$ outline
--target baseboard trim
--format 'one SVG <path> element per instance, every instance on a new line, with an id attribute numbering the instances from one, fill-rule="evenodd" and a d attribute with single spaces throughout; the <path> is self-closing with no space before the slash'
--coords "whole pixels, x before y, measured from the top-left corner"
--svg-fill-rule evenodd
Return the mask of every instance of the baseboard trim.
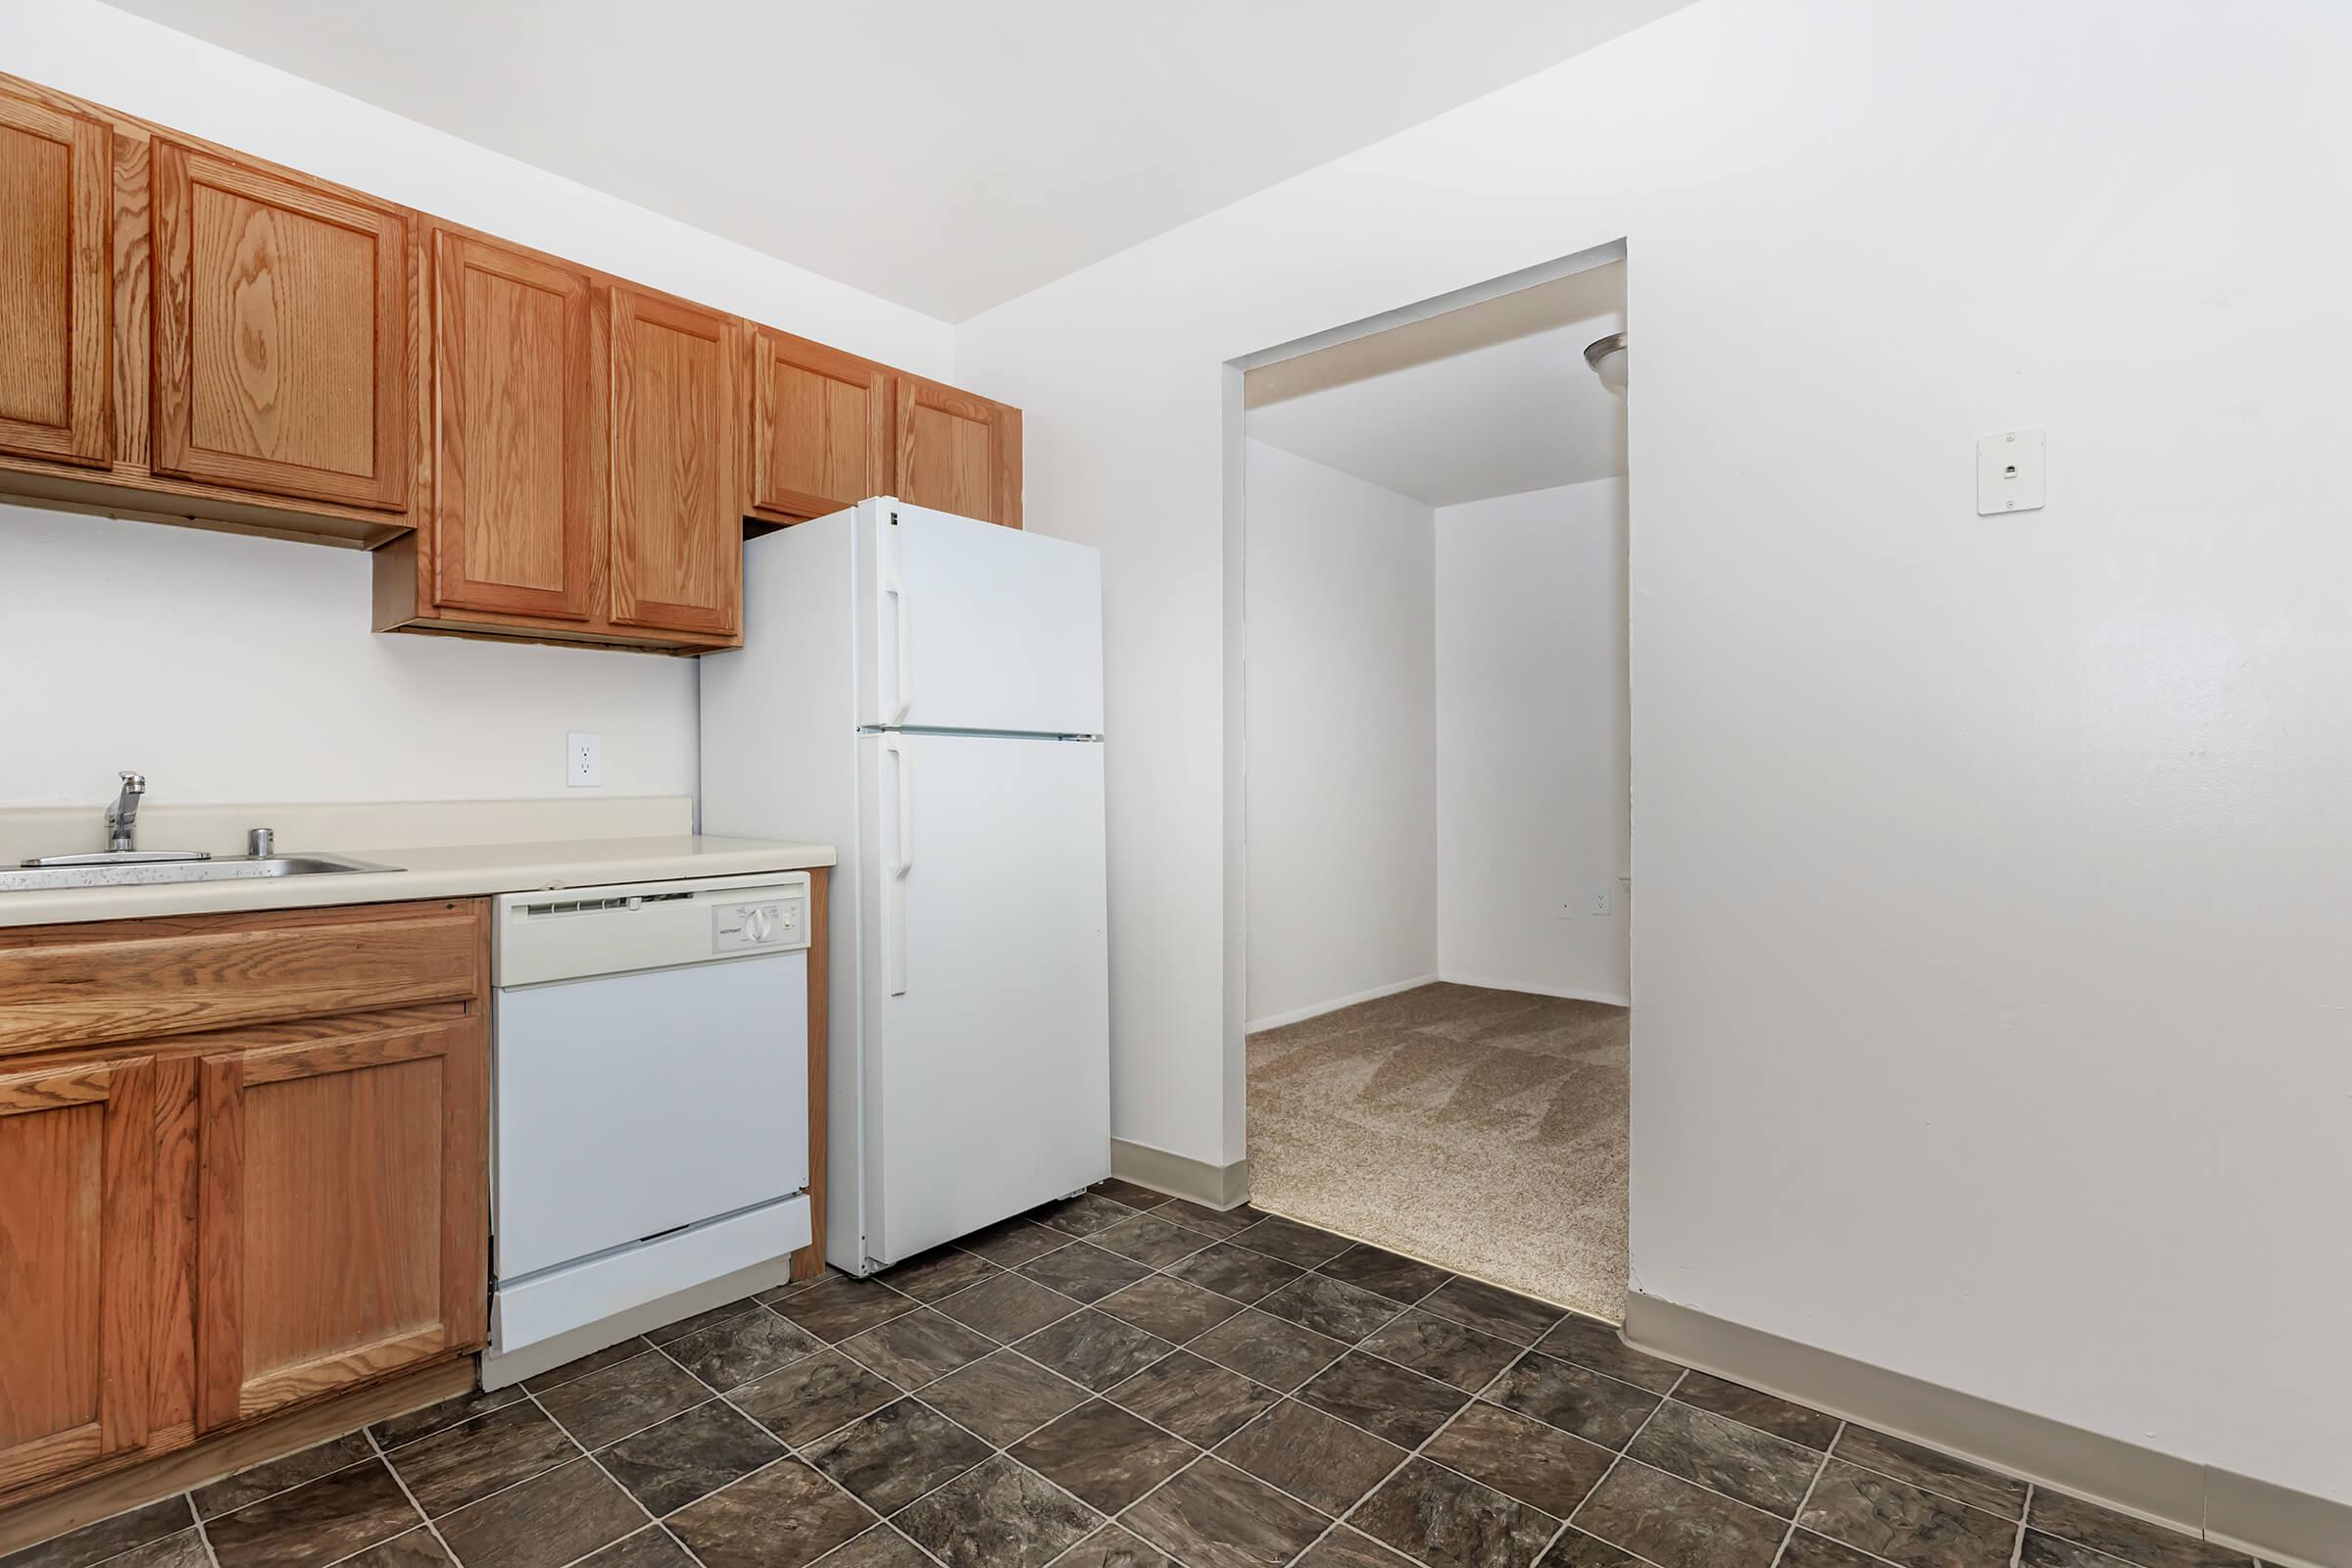
<path id="1" fill-rule="evenodd" d="M 1247 1200 L 1249 1188 L 1248 1157 L 1220 1166 L 1135 1142 L 1113 1138 L 1110 1150 L 1110 1167 L 1112 1176 L 1218 1210 L 1231 1208 Z"/>
<path id="2" fill-rule="evenodd" d="M 1440 982 L 1479 988 L 1516 992 L 1565 1000 L 1585 1001 L 1630 1008 L 1632 1001 L 1628 994 L 1616 992 L 1604 992 L 1515 981 L 1490 977 L 1442 972 L 1434 978 Z"/>
<path id="3" fill-rule="evenodd" d="M 2352 1505 L 2280 1488 L 2053 1420 L 1636 1292 L 1629 1296 L 1623 1338 L 1642 1349 L 1956 1453 L 1995 1469 L 2257 1555 L 2283 1568 L 2352 1568 Z"/>
<path id="4" fill-rule="evenodd" d="M 1437 982 L 1441 977 L 1435 973 L 1430 973 L 1358 992 L 1350 995 L 1270 1015 L 1244 1023 L 1244 1033 L 1250 1034 L 1306 1020 L 1348 1006 L 1376 1000 Z"/>

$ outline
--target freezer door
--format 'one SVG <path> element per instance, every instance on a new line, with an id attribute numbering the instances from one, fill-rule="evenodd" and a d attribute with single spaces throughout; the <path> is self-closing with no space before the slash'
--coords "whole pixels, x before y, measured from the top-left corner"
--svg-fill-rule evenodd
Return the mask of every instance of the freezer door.
<path id="1" fill-rule="evenodd" d="M 861 769 L 876 852 L 858 873 L 868 884 L 862 906 L 864 1038 L 861 1061 L 866 1257 L 886 1265 L 1089 1185 L 1108 1174 L 1107 1013 L 1102 747 L 1096 743 L 972 736 L 889 734 L 860 736 Z"/>
<path id="2" fill-rule="evenodd" d="M 860 619 L 871 642 L 870 657 L 860 658 L 859 726 L 901 726 L 1033 733 L 1100 734 L 1102 724 L 1101 572 L 1099 554 L 1093 548 L 885 500 L 859 509 L 861 571 L 871 611 Z"/>

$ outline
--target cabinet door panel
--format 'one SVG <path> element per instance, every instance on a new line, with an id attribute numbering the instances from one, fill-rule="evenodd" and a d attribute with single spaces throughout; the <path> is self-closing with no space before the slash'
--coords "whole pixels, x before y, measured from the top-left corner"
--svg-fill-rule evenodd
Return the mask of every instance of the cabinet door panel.
<path id="1" fill-rule="evenodd" d="M 893 455 L 891 448 L 891 375 L 884 368 L 807 340 L 761 327 L 754 331 L 750 511 L 780 521 L 822 515 L 890 490 Z"/>
<path id="2" fill-rule="evenodd" d="M 486 1298 L 486 1056 L 482 1022 L 471 1017 L 437 1025 L 205 1057 L 201 1067 L 197 1424 L 207 1431 L 481 1342 Z"/>
<path id="3" fill-rule="evenodd" d="M 0 1192 L 9 1195 L 0 1222 L 0 1490 L 55 1474 L 144 1444 L 149 1431 L 149 1356 L 154 1264 L 150 1232 L 155 1140 L 152 1058 L 138 1057 L 0 1077 Z"/>
<path id="4" fill-rule="evenodd" d="M 96 122 L 0 93 L 0 450 L 82 465 L 104 465 L 112 454 L 112 129 Z"/>
<path id="5" fill-rule="evenodd" d="M 895 496 L 915 505 L 1014 527 L 1021 522 L 1020 411 L 913 376 L 900 376 L 898 397 L 899 454 Z"/>
<path id="6" fill-rule="evenodd" d="M 586 275 L 497 245 L 443 230 L 435 233 L 434 505 L 431 522 L 436 602 L 444 607 L 578 619 L 591 613 L 594 576 L 591 556 L 602 532 L 604 448 L 590 362 L 590 288 Z"/>
<path id="7" fill-rule="evenodd" d="M 741 508 L 737 497 L 733 440 L 738 417 L 736 370 L 740 343 L 731 318 L 615 286 L 612 293 L 611 352 L 612 469 L 609 563 L 612 622 L 629 626 L 726 634 L 737 631 L 741 602 Z"/>
<path id="8" fill-rule="evenodd" d="M 398 511 L 406 503 L 408 404 L 408 219 L 399 209 L 158 139 L 154 145 L 154 466 L 159 472 L 292 497 Z"/>

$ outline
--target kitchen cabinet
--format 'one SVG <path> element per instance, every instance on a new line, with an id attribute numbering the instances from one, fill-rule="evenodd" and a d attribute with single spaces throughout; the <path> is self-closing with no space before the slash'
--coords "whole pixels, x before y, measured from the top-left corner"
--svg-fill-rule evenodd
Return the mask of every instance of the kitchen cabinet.
<path id="1" fill-rule="evenodd" d="M 888 368 L 831 348 L 762 326 L 753 326 L 751 337 L 746 512 L 766 521 L 791 522 L 843 510 L 868 497 L 892 492 L 896 456 L 892 443 L 894 384 Z"/>
<path id="2" fill-rule="evenodd" d="M 104 465 L 111 457 L 113 133 L 104 122 L 0 92 L 0 212 L 12 215 L 0 227 L 0 450 L 75 465 Z"/>
<path id="3" fill-rule="evenodd" d="M 255 166 L 164 137 L 152 146 L 154 466 L 158 473 L 281 496 L 397 512 L 407 504 L 409 467 L 409 219 L 405 211 L 325 184 Z"/>
<path id="4" fill-rule="evenodd" d="M 898 457 L 895 496 L 909 503 L 1017 528 L 1021 525 L 1021 415 L 1017 409 L 914 376 L 900 375 L 897 394 Z"/>
<path id="5" fill-rule="evenodd" d="M 738 422 L 738 337 L 733 318 L 617 284 L 611 289 L 612 485 L 610 535 L 611 619 L 623 627 L 735 637 L 740 624 L 742 517 L 735 445 Z"/>

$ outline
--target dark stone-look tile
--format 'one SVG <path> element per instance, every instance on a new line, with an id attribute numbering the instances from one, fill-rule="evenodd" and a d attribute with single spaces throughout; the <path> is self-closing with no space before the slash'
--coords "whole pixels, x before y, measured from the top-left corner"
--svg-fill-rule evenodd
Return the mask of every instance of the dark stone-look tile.
<path id="1" fill-rule="evenodd" d="M 892 1320 L 841 1344 L 841 1350 L 903 1388 L 912 1391 L 994 1351 L 998 1346 L 980 1333 L 927 1308 Z"/>
<path id="2" fill-rule="evenodd" d="M 1832 1458 L 1815 1486 L 1798 1521 L 1814 1531 L 1910 1568 L 2005 1568 L 2017 1535 L 2015 1523 L 1907 1483 Z"/>
<path id="3" fill-rule="evenodd" d="M 393 1452 L 389 1460 L 418 1505 L 431 1517 L 446 1514 L 508 1487 L 579 1457 L 580 1449 L 564 1432 L 534 1404 L 512 1405 L 451 1427 Z"/>
<path id="4" fill-rule="evenodd" d="M 2028 1529 L 2022 1535 L 2018 1560 L 2019 1568 L 2132 1568 L 2121 1559 L 2035 1530 Z M 2245 1568 L 2243 1559 L 2232 1558 L 2241 1568 Z M 1863 1558 L 1863 1553 L 1855 1552 L 1856 1559 Z"/>
<path id="5" fill-rule="evenodd" d="M 1431 1564 L 1453 1568 L 1531 1568 L 1561 1523 L 1552 1515 L 1442 1467 L 1416 1457 L 1380 1488 L 1349 1518 L 1355 1527 Z"/>
<path id="6" fill-rule="evenodd" d="M 1038 1568 L 1089 1534 L 1101 1521 L 1100 1515 L 1016 1462 L 1000 1454 L 904 1509 L 893 1523 L 950 1568 Z"/>
<path id="7" fill-rule="evenodd" d="M 801 1568 L 865 1532 L 876 1522 L 873 1513 L 804 1463 L 787 1458 L 670 1515 L 667 1525 L 706 1568 Z"/>
<path id="8" fill-rule="evenodd" d="M 1793 1517 L 1822 1460 L 1820 1453 L 1720 1416 L 1670 1399 L 1657 1410 L 1626 1451 L 1630 1457 L 1705 1486 L 1784 1518 Z"/>
<path id="9" fill-rule="evenodd" d="M 1411 1561 L 1344 1525 L 1335 1529 L 1297 1561 L 1295 1568 L 1411 1568 Z"/>
<path id="10" fill-rule="evenodd" d="M 828 1351 L 794 1363 L 737 1391 L 729 1397 L 742 1411 L 790 1445 L 800 1446 L 896 1399 L 903 1391 L 836 1351 Z"/>
<path id="11" fill-rule="evenodd" d="M 1186 1348 L 1195 1353 L 1277 1390 L 1290 1391 L 1347 1351 L 1347 1346 L 1295 1324 L 1252 1310 L 1246 1310 L 1199 1337 Z"/>
<path id="12" fill-rule="evenodd" d="M 665 1351 L 712 1389 L 726 1392 L 822 1349 L 825 1344 L 809 1331 L 761 1306 L 707 1326 L 669 1343 Z"/>
<path id="13" fill-rule="evenodd" d="M 1090 1307 L 1050 1326 L 1016 1344 L 1015 1349 L 1098 1395 L 1126 1380 L 1174 1348 L 1166 1340 Z"/>
<path id="14" fill-rule="evenodd" d="M 659 1526 L 648 1526 L 635 1534 L 606 1546 L 581 1561 L 577 1568 L 695 1568 L 693 1561 L 671 1536 Z"/>
<path id="15" fill-rule="evenodd" d="M 1049 1228 L 1076 1237 L 1087 1237 L 1132 1218 L 1138 1211 L 1091 1192 L 1045 1206 L 1029 1217 Z"/>
<path id="16" fill-rule="evenodd" d="M 1731 1381 L 1693 1370 L 1675 1388 L 1674 1399 L 1711 1411 L 1810 1448 L 1827 1450 L 1839 1426 L 1838 1418 L 1766 1393 Z"/>
<path id="17" fill-rule="evenodd" d="M 1290 1562 L 1323 1532 L 1329 1521 L 1317 1511 L 1216 1458 L 1204 1458 L 1130 1509 L 1121 1522 L 1131 1531 L 1193 1568 L 1274 1568 Z"/>
<path id="18" fill-rule="evenodd" d="M 759 1308 L 760 1303 L 756 1296 L 739 1298 L 680 1319 L 647 1333 L 644 1337 L 656 1347 L 663 1346 Z"/>
<path id="19" fill-rule="evenodd" d="M 1358 1343 L 1400 1312 L 1398 1305 L 1387 1298 L 1328 1276 L 1310 1272 L 1257 1302 L 1258 1309 L 1299 1324 L 1314 1331 L 1351 1345 Z"/>
<path id="20" fill-rule="evenodd" d="M 1116 1525 L 1105 1525 L 1058 1560 L 1054 1568 L 1184 1568 L 1174 1559 Z"/>
<path id="21" fill-rule="evenodd" d="M 1417 1303 L 1420 1308 L 1474 1330 L 1523 1346 L 1531 1346 L 1566 1315 L 1562 1310 L 1532 1298 L 1472 1279 L 1456 1277 Z"/>
<path id="22" fill-rule="evenodd" d="M 1235 1245 L 1272 1256 L 1305 1270 L 1333 1259 L 1355 1244 L 1331 1233 L 1276 1216 L 1269 1216 L 1229 1238 Z"/>
<path id="23" fill-rule="evenodd" d="M 1193 1231 L 1154 1214 L 1143 1214 L 1097 1233 L 1091 1239 L 1093 1245 L 1158 1269 L 1214 1245 L 1215 1239 L 1203 1233 Z"/>
<path id="24" fill-rule="evenodd" d="M 1832 1451 L 1841 1460 L 1886 1474 L 2015 1521 L 2024 1515 L 2028 1484 L 1904 1439 L 1854 1424 L 1847 1424 Z"/>
<path id="25" fill-rule="evenodd" d="M 1117 1513 L 1195 1458 L 1200 1450 L 1116 1405 L 1098 1398 L 1038 1430 L 1009 1448 L 1007 1453 L 1104 1513 Z"/>
<path id="26" fill-rule="evenodd" d="M 620 1441 L 598 1455 L 601 1465 L 656 1516 L 669 1513 L 784 1455 L 784 1446 L 755 1422 L 723 1401 L 713 1400 Z"/>
<path id="27" fill-rule="evenodd" d="M 1012 1268 L 1069 1244 L 1071 1237 L 1025 1220 L 1016 1219 L 1004 1222 L 960 1240 L 956 1246 L 1004 1268 Z"/>
<path id="28" fill-rule="evenodd" d="M 2034 1494 L 2029 1523 L 2037 1530 L 2122 1559 L 2139 1568 L 2243 1568 L 2244 1558 L 2194 1538 L 2063 1494 L 2037 1488 Z"/>
<path id="29" fill-rule="evenodd" d="M 1177 1200 L 1157 1207 L 1154 1211 L 1170 1221 L 1220 1240 L 1228 1239 L 1264 1218 L 1263 1213 L 1247 1203 L 1223 1210 L 1210 1208 L 1185 1200 Z"/>
<path id="30" fill-rule="evenodd" d="M 208 1522 L 207 1534 L 222 1568 L 262 1568 L 331 1561 L 412 1530 L 423 1522 L 380 1460 L 352 1466 Z"/>
<path id="31" fill-rule="evenodd" d="M 1220 1446 L 1216 1456 L 1329 1514 L 1339 1516 L 1367 1494 L 1404 1460 L 1404 1450 L 1354 1426 L 1288 1398 Z"/>
<path id="32" fill-rule="evenodd" d="M 199 1517 L 209 1519 L 372 1457 L 375 1450 L 364 1432 L 352 1432 L 307 1449 L 245 1470 L 197 1490 L 191 1496 Z"/>
<path id="33" fill-rule="evenodd" d="M 1565 1531 L 1541 1560 L 1540 1568 L 1641 1568 L 1640 1560 L 1622 1549 L 1574 1528 Z"/>
<path id="34" fill-rule="evenodd" d="M 1577 1528 L 1664 1568 L 1768 1568 L 1788 1531 L 1788 1522 L 1672 1475 L 1631 1461 L 1617 1464 L 1574 1517 Z"/>
<path id="35" fill-rule="evenodd" d="M 885 1516 L 990 1456 L 990 1446 L 920 1401 L 907 1397 L 807 1446 L 802 1456 Z"/>
<path id="36" fill-rule="evenodd" d="M 1297 1398 L 1407 1448 L 1417 1446 L 1467 1401 L 1467 1396 L 1461 1391 L 1360 1352 L 1348 1354 L 1298 1390 Z"/>
<path id="37" fill-rule="evenodd" d="M 1522 1351 L 1513 1344 L 1472 1331 L 1448 1320 L 1414 1310 L 1405 1312 L 1366 1340 L 1359 1348 L 1468 1392 L 1481 1391 Z"/>
<path id="38" fill-rule="evenodd" d="M 452 1568 L 454 1560 L 431 1530 L 419 1528 L 381 1544 L 344 1561 L 338 1568 Z M 651 1558 L 641 1564 L 615 1563 L 600 1553 L 583 1564 L 581 1568 L 669 1568 Z M 155 1565 L 137 1565 L 128 1556 L 108 1568 L 155 1568 Z"/>
<path id="39" fill-rule="evenodd" d="M 1317 1267 L 1318 1271 L 1403 1304 L 1415 1301 L 1454 1277 L 1446 1270 L 1365 1244 L 1359 1244 Z"/>
<path id="40" fill-rule="evenodd" d="M 876 1277 L 883 1283 L 923 1303 L 931 1304 L 986 1280 L 1000 1271 L 998 1266 L 978 1254 L 952 1246 L 941 1248 L 897 1265 Z"/>
<path id="41" fill-rule="evenodd" d="M 934 1568 L 931 1559 L 893 1527 L 885 1524 L 876 1526 L 852 1542 L 819 1559 L 818 1568 Z"/>
<path id="42" fill-rule="evenodd" d="M 924 1400 L 996 1446 L 1009 1445 L 1045 1423 L 1086 1401 L 1088 1392 L 1010 1350 L 1000 1350 L 925 1387 Z"/>
<path id="43" fill-rule="evenodd" d="M 86 1568 L 137 1546 L 164 1540 L 191 1527 L 195 1521 L 185 1494 L 175 1495 L 103 1519 L 0 1558 L 7 1568 Z"/>
<path id="44" fill-rule="evenodd" d="M 1000 1343 L 1008 1343 L 1080 1308 L 1080 1301 L 1016 1274 L 1004 1274 L 944 1300 L 937 1310 Z"/>
<path id="45" fill-rule="evenodd" d="M 1173 1343 L 1183 1343 L 1228 1319 L 1243 1308 L 1238 1301 L 1167 1275 L 1153 1275 L 1102 1300 L 1099 1309 Z"/>
<path id="46" fill-rule="evenodd" d="M 1613 1457 L 1608 1450 L 1522 1414 L 1474 1400 L 1420 1450 L 1427 1458 L 1459 1471 L 1492 1488 L 1562 1518 L 1572 1513 L 1606 1473 Z"/>
<path id="47" fill-rule="evenodd" d="M 773 1306 L 785 1299 L 815 1288 L 827 1281 L 848 1277 L 840 1270 L 826 1264 L 815 1274 L 805 1278 L 793 1279 L 758 1294 L 754 1298 L 762 1304 Z"/>
<path id="48" fill-rule="evenodd" d="M 710 1389 L 659 1350 L 644 1355 L 581 1378 L 540 1396 L 540 1402 L 584 1447 L 595 1449 L 710 1398 Z"/>
<path id="49" fill-rule="evenodd" d="M 1686 1370 L 1679 1364 L 1626 1347 L 1614 1325 L 1571 1312 L 1544 1334 L 1534 1348 L 1661 1395 L 1671 1389 Z"/>
<path id="50" fill-rule="evenodd" d="M 1297 1266 L 1232 1244 L 1219 1244 L 1167 1267 L 1166 1273 L 1247 1303 L 1254 1302 L 1301 1276 L 1303 1271 Z"/>
<path id="51" fill-rule="evenodd" d="M 390 1450 L 454 1425 L 510 1405 L 527 1396 L 522 1386 L 514 1386 L 493 1392 L 471 1391 L 375 1424 L 369 1431 L 383 1449 Z"/>
<path id="52" fill-rule="evenodd" d="M 1175 1200 L 1171 1196 L 1116 1177 L 1108 1177 L 1088 1188 L 1090 1192 L 1138 1210 L 1148 1210 Z"/>
<path id="53" fill-rule="evenodd" d="M 1106 1396 L 1161 1427 L 1203 1446 L 1216 1445 L 1275 1403 L 1280 1396 L 1271 1390 L 1185 1350 L 1178 1350 L 1112 1389 Z"/>
<path id="54" fill-rule="evenodd" d="M 486 1498 L 436 1522 L 447 1545 L 466 1568 L 557 1568 L 636 1531 L 644 1525 L 644 1511 L 590 1460 L 581 1459 Z"/>
<path id="55" fill-rule="evenodd" d="M 521 1388 L 534 1395 L 544 1394 L 556 1388 L 642 1355 L 651 1348 L 651 1342 L 640 1336 L 584 1355 L 524 1381 Z"/>
<path id="56" fill-rule="evenodd" d="M 1562 1428 L 1609 1448 L 1622 1448 L 1661 1401 L 1657 1395 L 1623 1384 L 1582 1367 L 1530 1351 L 1519 1359 L 1485 1396 L 1495 1402 Z"/>
<path id="57" fill-rule="evenodd" d="M 211 1561 L 199 1529 L 191 1527 L 138 1546 L 107 1561 L 106 1568 L 211 1568 Z"/>
<path id="58" fill-rule="evenodd" d="M 1152 1274 L 1151 1266 L 1081 1241 L 1027 1263 L 1018 1272 L 1026 1278 L 1080 1302 L 1091 1303 Z"/>
<path id="59" fill-rule="evenodd" d="M 836 1344 L 914 1308 L 917 1302 L 875 1280 L 831 1273 L 808 1288 L 773 1302 L 774 1309 L 826 1343 Z"/>
<path id="60" fill-rule="evenodd" d="M 1788 1542 L 1775 1568 L 1886 1568 L 1884 1561 L 1856 1548 L 1799 1528 L 1792 1532 Z"/>

